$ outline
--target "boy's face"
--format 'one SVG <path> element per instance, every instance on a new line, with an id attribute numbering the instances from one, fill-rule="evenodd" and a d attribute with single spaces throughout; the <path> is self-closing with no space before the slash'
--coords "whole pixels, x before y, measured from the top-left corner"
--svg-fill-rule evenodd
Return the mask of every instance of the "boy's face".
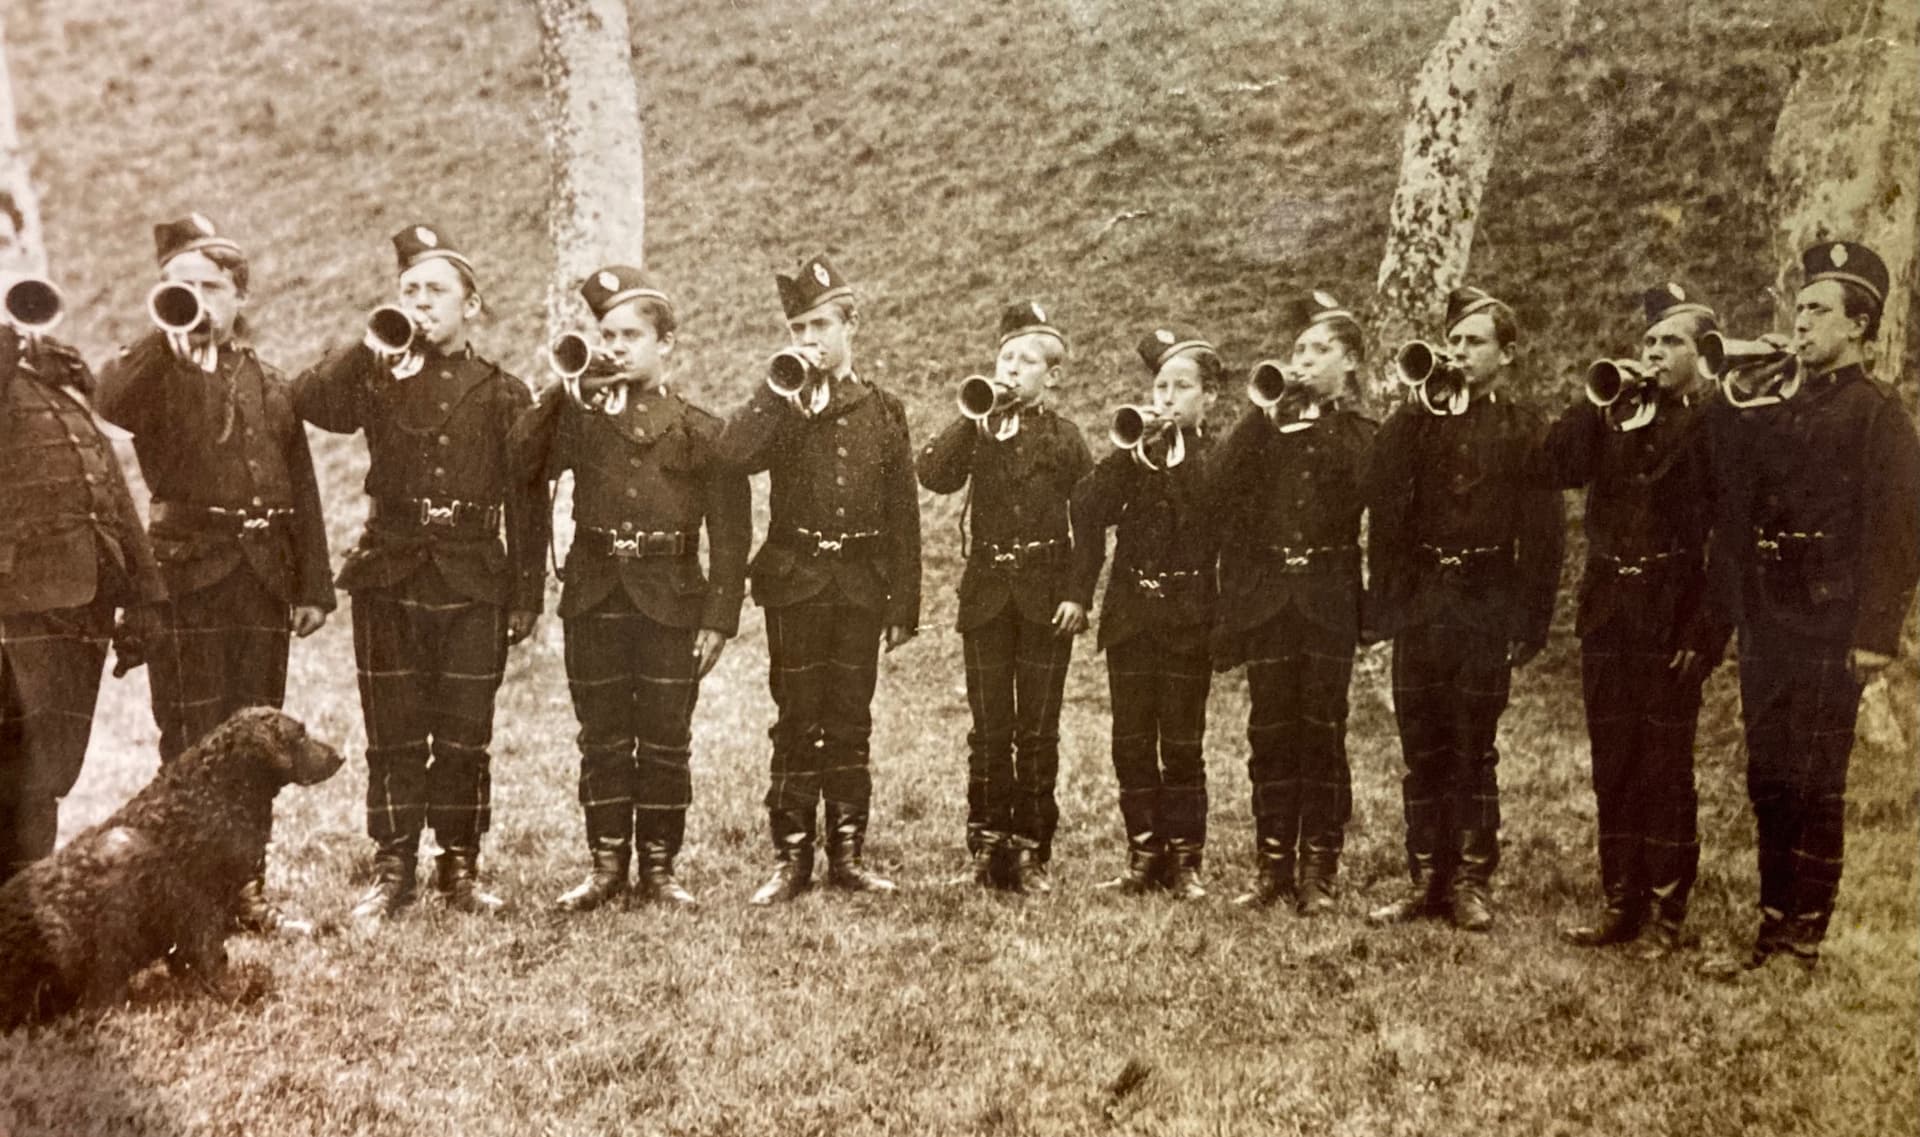
<path id="1" fill-rule="evenodd" d="M 1797 295 L 1791 348 L 1809 374 L 1821 374 L 1851 361 L 1850 356 L 1860 352 L 1866 324 L 1865 318 L 1849 318 L 1844 311 L 1844 290 L 1837 280 L 1822 280 L 1802 288 Z"/>
<path id="2" fill-rule="evenodd" d="M 1697 377 L 1698 350 L 1693 335 L 1694 324 L 1692 316 L 1684 314 L 1666 318 L 1649 328 L 1643 337 L 1640 361 L 1655 371 L 1660 388 L 1669 391 L 1685 390 Z"/>
<path id="3" fill-rule="evenodd" d="M 1335 337 L 1330 327 L 1323 323 L 1310 326 L 1299 335 L 1293 346 L 1292 362 L 1316 401 L 1328 400 L 1341 394 L 1356 366 L 1343 342 Z"/>
<path id="4" fill-rule="evenodd" d="M 1513 361 L 1514 349 L 1512 345 L 1501 345 L 1497 341 L 1493 317 L 1487 312 L 1477 312 L 1456 323 L 1448 332 L 1448 347 L 1453 356 L 1460 362 L 1472 387 L 1484 387 L 1494 382 Z"/>
<path id="5" fill-rule="evenodd" d="M 791 344 L 813 356 L 817 367 L 832 375 L 841 376 L 846 374 L 852 369 L 852 340 L 857 327 L 857 320 L 844 319 L 836 305 L 828 304 L 803 313 L 789 321 L 788 326 Z"/>
<path id="6" fill-rule="evenodd" d="M 1049 364 L 1047 352 L 1057 342 L 1042 333 L 1030 333 L 1009 340 L 1001 347 L 996 364 L 996 382 L 1012 389 L 1021 401 L 1036 406 L 1058 379 L 1058 367 Z"/>
<path id="7" fill-rule="evenodd" d="M 642 388 L 651 388 L 659 382 L 665 359 L 672 351 L 673 335 L 660 336 L 649 319 L 642 312 L 638 301 L 628 301 L 607 312 L 598 322 L 602 343 L 623 378 L 640 384 Z"/>
<path id="8" fill-rule="evenodd" d="M 1165 362 L 1154 377 L 1152 388 L 1153 404 L 1158 411 L 1172 418 L 1179 427 L 1188 428 L 1200 425 L 1216 394 L 1205 389 L 1202 373 L 1198 362 L 1191 353 L 1182 353 Z"/>
<path id="9" fill-rule="evenodd" d="M 174 256 L 161 269 L 162 281 L 190 284 L 197 288 L 209 320 L 213 343 L 224 343 L 231 338 L 235 324 L 246 300 L 227 271 L 218 265 L 203 253 L 196 251 Z"/>
<path id="10" fill-rule="evenodd" d="M 479 296 L 469 294 L 457 268 L 444 257 L 433 257 L 419 262 L 400 274 L 398 288 L 399 305 L 415 322 L 424 340 L 438 348 L 456 347 L 464 341 L 467 322 L 478 316 L 480 309 Z"/>

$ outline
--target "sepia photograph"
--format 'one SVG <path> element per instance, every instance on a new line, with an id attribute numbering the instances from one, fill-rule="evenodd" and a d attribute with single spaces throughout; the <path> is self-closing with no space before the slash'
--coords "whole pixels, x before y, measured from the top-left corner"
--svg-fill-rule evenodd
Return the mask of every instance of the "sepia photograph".
<path id="1" fill-rule="evenodd" d="M 1158 1135 L 1872 1137 L 1920 1130 L 1920 9 L 1914 0 L 435 0 L 0 0 L 0 1137 Z"/>

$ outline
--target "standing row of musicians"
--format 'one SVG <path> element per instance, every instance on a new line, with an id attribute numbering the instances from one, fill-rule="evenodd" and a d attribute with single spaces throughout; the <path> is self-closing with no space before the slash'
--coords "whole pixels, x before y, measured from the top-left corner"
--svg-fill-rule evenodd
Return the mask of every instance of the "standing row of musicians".
<path id="1" fill-rule="evenodd" d="M 58 803 L 77 775 L 109 642 L 125 667 L 146 663 L 166 762 L 238 707 L 283 700 L 289 638 L 319 629 L 334 604 L 317 484 L 301 423 L 368 438 L 370 519 L 336 579 L 350 597 L 366 743 L 374 880 L 355 915 L 375 923 L 412 903 L 424 830 L 441 849 L 430 880 L 449 907 L 484 913 L 502 902 L 479 885 L 478 850 L 490 823 L 492 708 L 509 646 L 530 634 L 542 604 L 551 479 L 573 472 L 576 530 L 560 605 L 591 871 L 555 903 L 584 911 L 623 896 L 692 904 L 674 873 L 690 798 L 691 719 L 699 684 L 736 630 L 748 579 L 766 618 L 774 727 L 766 806 L 775 867 L 751 903 L 780 903 L 810 888 L 820 844 L 829 886 L 870 893 L 895 887 L 865 863 L 876 659 L 915 635 L 921 599 L 916 478 L 933 493 L 966 492 L 959 608 L 969 708 L 965 883 L 1026 893 L 1050 890 L 1060 714 L 1066 671 L 1116 530 L 1097 644 L 1107 654 L 1125 867 L 1105 888 L 1200 898 L 1208 805 L 1202 742 L 1211 674 L 1246 666 L 1255 868 L 1241 904 L 1330 913 L 1352 792 L 1344 736 L 1355 648 L 1391 639 L 1410 889 L 1368 918 L 1490 928 L 1500 825 L 1496 737 L 1512 674 L 1546 643 L 1562 551 L 1561 489 L 1586 489 L 1588 554 L 1576 616 L 1599 821 L 1601 912 L 1567 938 L 1660 957 L 1678 947 L 1698 859 L 1692 753 L 1702 685 L 1735 633 L 1759 848 L 1761 923 L 1750 953 L 1712 964 L 1732 974 L 1783 956 L 1816 961 L 1841 876 L 1845 776 L 1862 684 L 1891 660 L 1920 569 L 1920 444 L 1898 400 L 1863 367 L 1889 284 L 1880 258 L 1847 241 L 1810 248 L 1790 340 L 1723 340 L 1712 309 L 1674 283 L 1649 291 L 1640 358 L 1596 363 L 1585 399 L 1550 424 L 1508 388 L 1520 331 L 1509 306 L 1474 288 L 1449 297 L 1444 347 L 1410 344 L 1395 361 L 1414 395 L 1378 425 L 1354 407 L 1365 336 L 1353 315 L 1323 291 L 1290 306 L 1291 356 L 1255 368 L 1249 409 L 1216 441 L 1203 427 L 1228 378 L 1217 350 L 1193 329 L 1156 328 L 1138 344 L 1151 397 L 1114 415 L 1112 453 L 1095 463 L 1079 430 L 1046 406 L 1068 356 L 1068 336 L 1033 302 L 1002 313 L 996 371 L 961 385 L 959 416 L 914 458 L 901 402 L 856 371 L 854 290 L 823 257 L 777 281 L 791 340 L 744 406 L 724 420 L 686 402 L 664 381 L 677 325 L 672 299 L 636 269 L 609 265 L 581 287 L 599 333 L 555 344 L 557 383 L 537 398 L 467 341 L 484 304 L 473 262 L 436 227 L 411 225 L 396 236 L 399 305 L 373 314 L 364 337 L 288 383 L 247 342 L 245 254 L 199 214 L 157 227 L 156 331 L 122 351 L 100 376 L 44 332 L 59 315 L 59 294 L 35 279 L 8 288 L 9 345 L 0 358 L 0 635 L 7 872 L 51 850 Z M 144 534 L 110 451 L 79 396 L 130 433 L 154 502 Z M 752 561 L 748 476 L 771 475 L 771 524 Z M 242 899 L 243 922 L 298 931 L 255 881 Z"/>

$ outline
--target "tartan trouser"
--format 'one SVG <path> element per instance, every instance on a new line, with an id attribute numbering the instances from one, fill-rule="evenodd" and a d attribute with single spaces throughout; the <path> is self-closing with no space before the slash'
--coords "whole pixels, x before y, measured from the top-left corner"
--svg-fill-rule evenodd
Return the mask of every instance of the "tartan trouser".
<path id="1" fill-rule="evenodd" d="M 1211 669 L 1206 647 L 1184 652 L 1170 651 L 1149 633 L 1107 647 L 1113 728 L 1112 753 L 1123 821 L 1130 845 L 1159 849 L 1173 843 L 1196 848 L 1204 846 L 1208 805 L 1203 745 Z"/>
<path id="2" fill-rule="evenodd" d="M 263 587 L 256 574 L 243 565 L 217 583 L 161 604 L 162 628 L 148 652 L 148 674 L 154 717 L 159 728 L 161 761 L 171 761 L 238 710 L 251 706 L 281 706 L 285 696 L 290 635 L 290 606 Z"/>
<path id="3" fill-rule="evenodd" d="M 82 769 L 113 622 L 114 605 L 98 600 L 84 606 L 0 617 L 0 880 L 52 852 L 57 837 L 59 800 L 72 788 Z"/>
<path id="4" fill-rule="evenodd" d="M 685 813 L 691 800 L 691 721 L 698 689 L 694 654 L 695 630 L 661 624 L 635 609 L 625 591 L 617 589 L 599 607 L 564 621 L 565 663 L 571 696 L 580 726 L 578 740 L 581 756 L 579 791 L 590 849 L 610 843 L 625 846 L 631 838 L 665 844 L 670 855 L 678 852 L 684 836 Z"/>
<path id="5" fill-rule="evenodd" d="M 369 835 L 380 844 L 411 841 L 428 825 L 443 847 L 473 847 L 491 823 L 489 755 L 495 696 L 502 677 L 506 652 L 505 615 L 500 605 L 473 600 L 453 590 L 430 565 L 393 589 L 359 591 L 351 597 L 354 644 L 368 743 L 367 823 Z"/>
<path id="6" fill-rule="evenodd" d="M 1073 638 L 1058 634 L 1050 624 L 1025 620 L 1011 601 L 994 618 L 962 635 L 971 726 L 968 736 L 967 848 L 973 854 L 999 840 L 1011 839 L 1033 848 L 1038 861 L 1048 862 L 1059 815 L 1055 792 L 1059 755 L 1059 718 Z"/>
<path id="7" fill-rule="evenodd" d="M 1814 945 L 1824 938 L 1843 868 L 1845 790 L 1861 689 L 1847 669 L 1848 648 L 1763 626 L 1742 627 L 1739 653 L 1742 708 L 1748 751 L 1747 786 L 1756 816 L 1761 908 L 1767 916 L 1792 918 Z"/>
<path id="8" fill-rule="evenodd" d="M 1392 674 L 1394 707 L 1407 772 L 1403 779 L 1403 803 L 1410 870 L 1418 881 L 1423 857 L 1443 881 L 1453 876 L 1468 843 L 1475 843 L 1470 872 L 1489 880 L 1498 862 L 1499 802 L 1498 798 L 1496 732 L 1509 698 L 1509 646 L 1505 631 L 1442 618 L 1403 632 L 1394 639 Z"/>
<path id="9" fill-rule="evenodd" d="M 1337 854 L 1343 845 L 1344 828 L 1351 815 L 1351 776 L 1345 747 L 1349 689 L 1356 643 L 1355 633 L 1329 630 L 1291 608 L 1246 634 L 1247 661 L 1249 769 L 1257 851 L 1291 857 L 1298 847 Z"/>
<path id="10" fill-rule="evenodd" d="M 1704 674 L 1684 675 L 1669 666 L 1672 656 L 1664 631 L 1654 640 L 1602 628 L 1586 637 L 1582 646 L 1583 694 L 1592 755 L 1592 780 L 1597 802 L 1598 847 L 1602 888 L 1610 904 L 1622 900 L 1636 908 L 1652 902 L 1661 918 L 1677 922 L 1685 917 L 1698 866 L 1697 799 L 1693 771 L 1693 752 Z"/>
<path id="11" fill-rule="evenodd" d="M 769 734 L 772 745 L 769 788 L 764 801 L 768 810 L 804 818 L 806 837 L 813 837 L 816 803 L 824 798 L 830 813 L 836 809 L 865 821 L 871 798 L 870 754 L 871 702 L 876 684 L 878 651 L 883 628 L 881 612 L 846 603 L 833 589 L 804 602 L 766 609 L 770 689 L 778 713 Z"/>

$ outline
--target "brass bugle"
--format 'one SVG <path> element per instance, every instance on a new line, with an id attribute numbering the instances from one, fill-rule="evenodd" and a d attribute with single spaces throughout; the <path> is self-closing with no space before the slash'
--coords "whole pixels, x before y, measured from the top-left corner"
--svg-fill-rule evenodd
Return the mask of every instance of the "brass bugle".
<path id="1" fill-rule="evenodd" d="M 1265 409 L 1276 407 L 1298 390 L 1299 376 L 1288 361 L 1277 359 L 1270 359 L 1257 362 L 1249 372 L 1248 398 L 1255 406 Z"/>
<path id="2" fill-rule="evenodd" d="M 150 319 L 160 330 L 171 335 L 180 336 L 199 330 L 207 315 L 204 303 L 197 288 L 189 284 L 176 281 L 164 281 L 154 286 L 148 294 L 147 308 Z"/>
<path id="3" fill-rule="evenodd" d="M 1110 440 L 1115 447 L 1126 450 L 1135 449 L 1173 424 L 1173 419 L 1150 405 L 1126 405 L 1119 408 L 1113 413 L 1109 434 Z"/>
<path id="4" fill-rule="evenodd" d="M 769 388 L 776 394 L 784 398 L 793 398 L 800 395 L 818 375 L 818 370 L 798 349 L 786 348 L 775 353 L 769 361 L 767 381 Z"/>
<path id="5" fill-rule="evenodd" d="M 1718 378 L 1730 371 L 1779 363 L 1793 357 L 1785 344 L 1771 339 L 1742 340 L 1729 338 L 1716 331 L 1701 336 L 1698 342 L 1699 367 L 1707 378 Z"/>
<path id="6" fill-rule="evenodd" d="M 5 285 L 4 296 L 0 301 L 7 322 L 23 335 L 39 335 L 50 331 L 60 320 L 64 312 L 64 301 L 60 290 L 46 278 L 28 275 L 15 278 Z"/>
<path id="7" fill-rule="evenodd" d="M 594 361 L 595 353 L 584 337 L 577 333 L 569 332 L 554 340 L 549 349 L 549 361 L 554 372 L 563 380 L 576 380 L 585 374 Z"/>
<path id="8" fill-rule="evenodd" d="M 1466 374 L 1452 356 L 1428 343 L 1416 340 L 1403 345 L 1396 353 L 1394 366 L 1399 380 L 1413 389 L 1426 409 L 1435 414 L 1452 414 L 1452 405 L 1466 387 Z"/>
<path id="9" fill-rule="evenodd" d="M 962 380 L 957 390 L 956 399 L 959 411 L 966 418 L 978 422 L 1013 409 L 1020 401 L 1014 388 L 981 375 L 974 375 Z"/>
<path id="10" fill-rule="evenodd" d="M 1609 408 L 1629 394 L 1642 390 L 1657 380 L 1652 369 L 1638 360 L 1626 359 L 1601 359 L 1590 365 L 1585 378 L 1585 394 L 1594 407 Z"/>
<path id="11" fill-rule="evenodd" d="M 417 328 L 412 319 L 400 308 L 388 305 L 375 308 L 368 316 L 366 341 L 368 346 L 376 352 L 390 356 L 404 355 L 413 347 Z"/>

